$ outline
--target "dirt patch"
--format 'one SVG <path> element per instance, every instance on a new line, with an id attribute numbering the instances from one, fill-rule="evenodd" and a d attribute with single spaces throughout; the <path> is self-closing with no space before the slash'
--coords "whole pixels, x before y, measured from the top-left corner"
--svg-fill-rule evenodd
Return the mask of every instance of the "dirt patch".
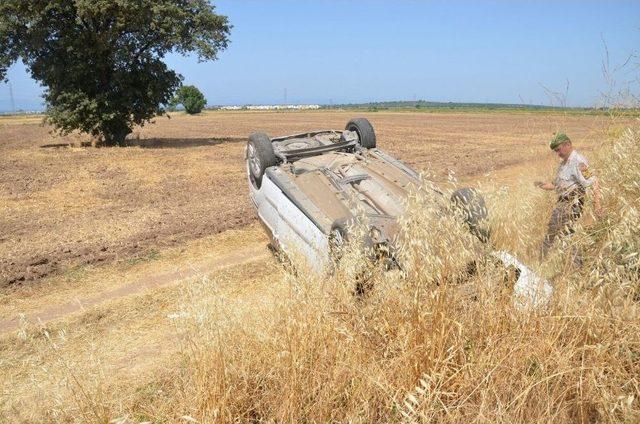
<path id="1" fill-rule="evenodd" d="M 206 143 L 183 140 L 190 148 L 168 148 L 178 140 L 160 146 L 152 139 L 147 146 L 111 149 L 79 148 L 39 149 L 38 144 L 42 136 L 33 135 L 45 128 L 21 126 L 2 129 L 7 140 L 21 138 L 25 129 L 28 136 L 23 142 L 6 144 L 1 154 L 6 157 L 0 166 L 0 287 L 36 281 L 47 275 L 72 267 L 146 255 L 152 249 L 175 245 L 193 239 L 250 223 L 254 215 L 244 191 L 244 170 L 239 140 L 216 140 Z"/>
<path id="2" fill-rule="evenodd" d="M 254 219 L 254 212 L 247 195 L 244 165 L 244 141 L 251 132 L 264 131 L 273 136 L 329 127 L 340 128 L 357 113 L 346 111 L 281 113 L 271 112 L 219 112 L 190 116 L 178 114 L 135 131 L 127 147 L 117 148 L 79 147 L 89 139 L 80 135 L 61 137 L 52 135 L 49 127 L 40 125 L 40 118 L 3 121 L 0 133 L 0 287 L 23 285 L 77 266 L 143 257 L 156 249 L 177 245 L 228 229 L 246 225 Z M 364 113 L 376 127 L 380 147 L 428 174 L 437 181 L 446 181 L 450 173 L 466 179 L 497 169 L 546 158 L 554 160 L 546 145 L 549 135 L 560 129 L 568 132 L 580 147 L 590 148 L 602 138 L 603 117 L 500 113 L 481 114 L 463 113 L 378 113 Z"/>
<path id="3" fill-rule="evenodd" d="M 37 312 L 25 316 L 23 321 L 16 317 L 0 321 L 0 336 L 16 330 L 24 323 L 44 323 L 62 318 L 106 302 L 137 294 L 183 280 L 213 273 L 229 267 L 240 265 L 245 263 L 264 260 L 271 255 L 264 243 L 260 242 L 241 246 L 237 249 L 226 254 L 205 260 L 200 259 L 199 263 L 192 264 L 186 269 L 177 269 L 153 274 L 127 284 L 121 285 L 115 288 L 111 287 L 97 294 L 50 306 Z"/>
<path id="4" fill-rule="evenodd" d="M 172 284 L 147 286 L 121 297 L 117 296 L 92 305 L 83 304 L 87 309 L 42 325 L 27 325 L 22 333 L 6 334 L 0 338 L 0 393 L 4 394 L 0 407 L 0 416 L 9 422 L 29 422 L 38 421 L 34 416 L 42 412 L 42 393 L 55 394 L 57 400 L 61 394 L 79 387 L 90 390 L 94 378 L 99 376 L 118 386 L 110 386 L 109 393 L 130 393 L 134 395 L 146 381 L 152 382 L 157 376 L 174 367 L 182 344 L 182 331 L 177 329 L 176 322 L 183 319 L 184 296 L 192 284 L 203 284 L 202 281 L 215 281 L 215 292 L 209 293 L 212 297 L 221 294 L 252 301 L 254 297 L 271 293 L 266 283 L 277 277 L 280 266 L 265 252 L 264 241 L 251 230 L 256 243 L 260 242 L 266 258 L 252 255 L 249 261 L 227 261 L 222 268 L 215 267 L 215 257 L 210 257 L 212 268 L 204 266 L 205 260 L 192 267 L 183 267 L 186 263 L 180 262 L 182 273 Z M 167 275 L 162 271 L 143 275 L 145 279 Z M 114 293 L 118 288 L 114 286 L 98 293 Z M 101 294 L 85 294 L 87 299 L 93 299 Z M 130 289 L 132 285 L 124 284 L 122 292 Z M 231 241 L 238 242 L 244 238 L 231 237 Z M 52 421 L 51 415 L 39 420 Z M 220 260 L 230 259 L 216 256 Z"/>

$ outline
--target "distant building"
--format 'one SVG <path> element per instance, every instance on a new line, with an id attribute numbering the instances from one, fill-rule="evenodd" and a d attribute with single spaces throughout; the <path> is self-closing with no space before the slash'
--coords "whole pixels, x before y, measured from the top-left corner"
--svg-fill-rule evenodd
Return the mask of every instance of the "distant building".
<path id="1" fill-rule="evenodd" d="M 321 106 L 316 104 L 308 104 L 306 105 L 255 105 L 239 106 L 235 105 L 231 106 L 223 106 L 218 109 L 222 110 L 240 110 L 244 109 L 251 110 L 316 110 L 321 108 Z"/>

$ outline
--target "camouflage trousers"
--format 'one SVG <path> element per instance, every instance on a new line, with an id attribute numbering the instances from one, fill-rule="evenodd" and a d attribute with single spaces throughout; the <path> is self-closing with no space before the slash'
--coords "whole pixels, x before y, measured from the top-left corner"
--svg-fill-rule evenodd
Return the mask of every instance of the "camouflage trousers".
<path id="1" fill-rule="evenodd" d="M 552 212 L 547 228 L 541 251 L 541 255 L 544 260 L 555 240 L 560 236 L 569 236 L 574 233 L 574 222 L 581 216 L 584 202 L 584 196 L 577 196 L 572 198 L 560 198 L 557 203 Z M 577 265 L 581 265 L 582 259 L 577 249 L 574 247 L 572 250 L 573 262 Z"/>

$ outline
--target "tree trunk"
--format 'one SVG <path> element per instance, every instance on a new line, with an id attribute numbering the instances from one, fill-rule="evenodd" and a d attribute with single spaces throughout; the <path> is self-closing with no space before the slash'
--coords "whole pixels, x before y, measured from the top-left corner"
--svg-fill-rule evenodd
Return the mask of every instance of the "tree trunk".
<path id="1" fill-rule="evenodd" d="M 119 146 L 123 145 L 126 137 L 131 132 L 131 128 L 125 123 L 120 121 L 113 121 L 104 124 L 101 129 L 102 138 L 103 140 L 103 145 L 108 147 Z"/>

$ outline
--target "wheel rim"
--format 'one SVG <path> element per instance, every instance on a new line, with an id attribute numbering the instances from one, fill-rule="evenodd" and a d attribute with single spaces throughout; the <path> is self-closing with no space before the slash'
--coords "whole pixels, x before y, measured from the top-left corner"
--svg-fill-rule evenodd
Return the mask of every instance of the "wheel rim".
<path id="1" fill-rule="evenodd" d="M 252 144 L 248 144 L 248 156 L 249 164 L 252 174 L 256 177 L 260 177 L 261 167 L 260 160 L 256 152 L 255 148 Z"/>
<path id="2" fill-rule="evenodd" d="M 358 140 L 361 144 L 362 142 L 362 138 L 360 132 L 359 132 L 357 127 L 353 125 L 351 125 L 348 129 L 348 130 L 356 133 L 358 138 Z"/>

